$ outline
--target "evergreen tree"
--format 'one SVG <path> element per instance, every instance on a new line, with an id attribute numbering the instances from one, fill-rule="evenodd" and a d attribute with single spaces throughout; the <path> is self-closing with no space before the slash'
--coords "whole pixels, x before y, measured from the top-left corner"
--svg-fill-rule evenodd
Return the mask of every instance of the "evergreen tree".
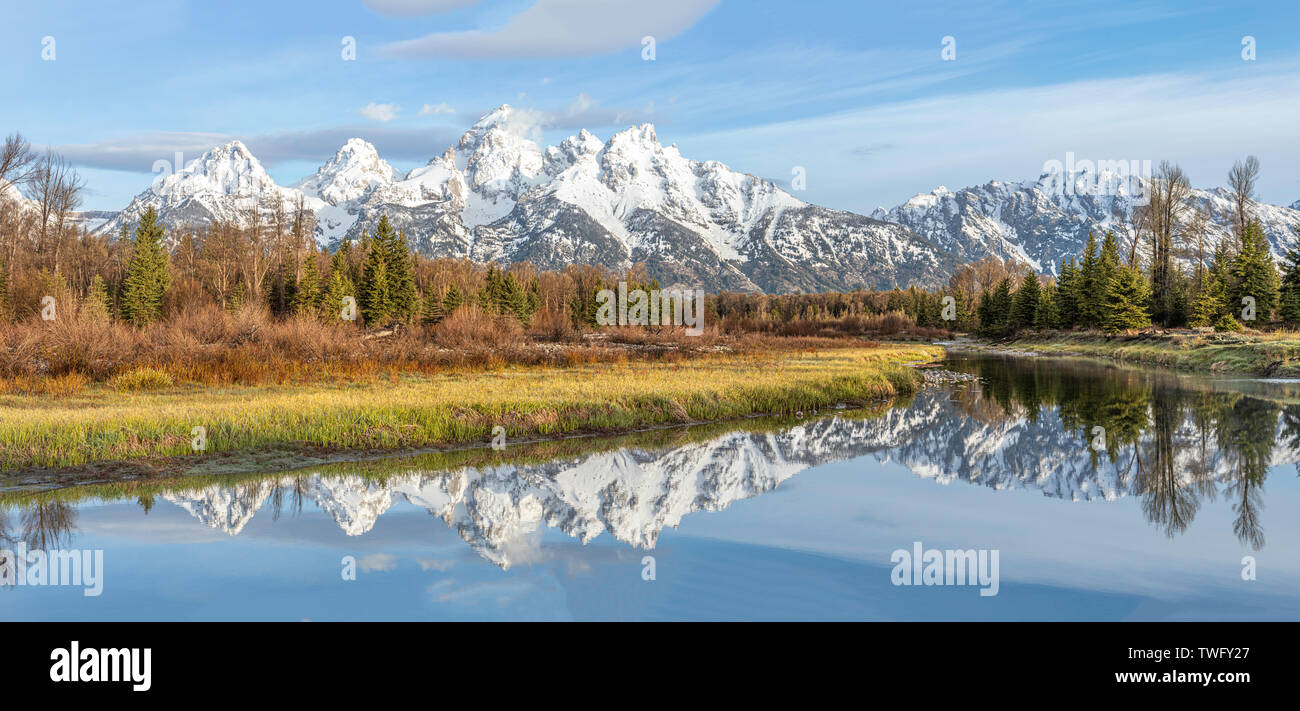
<path id="1" fill-rule="evenodd" d="M 281 316 L 288 313 L 292 310 L 296 300 L 297 288 L 295 280 L 295 275 L 290 273 L 287 261 L 282 260 L 273 274 L 271 287 L 268 293 L 268 305 L 274 315 Z"/>
<path id="2" fill-rule="evenodd" d="M 322 297 L 322 286 L 317 262 L 318 256 L 315 249 L 311 249 L 304 261 L 303 276 L 297 287 L 292 306 L 294 312 L 299 314 L 313 313 L 319 308 Z"/>
<path id="3" fill-rule="evenodd" d="M 386 275 L 388 287 L 387 299 L 391 305 L 391 318 L 400 321 L 406 321 L 415 316 L 420 303 L 416 287 L 414 258 L 404 234 L 395 231 L 385 215 L 381 217 L 373 239 L 383 246 Z"/>
<path id="4" fill-rule="evenodd" d="M 1127 265 L 1118 265 L 1111 275 L 1106 291 L 1103 328 L 1109 333 L 1147 327 L 1152 324 L 1146 308 L 1151 296 L 1150 286 L 1144 275 L 1134 268 Z"/>
<path id="5" fill-rule="evenodd" d="M 1001 336 L 1007 333 L 1012 315 L 1013 301 L 1009 278 L 1003 278 L 993 290 L 982 295 L 979 309 L 980 321 L 980 332 L 987 336 Z"/>
<path id="6" fill-rule="evenodd" d="M 1292 249 L 1287 252 L 1281 283 L 1279 297 L 1279 315 L 1282 320 L 1288 323 L 1300 323 L 1300 249 Z"/>
<path id="7" fill-rule="evenodd" d="M 1230 268 L 1231 257 L 1226 238 L 1217 245 L 1206 274 L 1204 287 L 1191 306 L 1190 325 L 1194 327 L 1213 327 L 1221 316 L 1225 314 L 1228 306 L 1228 287 L 1231 280 Z"/>
<path id="8" fill-rule="evenodd" d="M 444 299 L 432 286 L 424 296 L 421 314 L 421 322 L 431 325 L 439 323 L 445 317 L 446 313 L 444 309 Z"/>
<path id="9" fill-rule="evenodd" d="M 356 289 L 349 277 L 346 268 L 332 270 L 330 275 L 327 289 L 321 300 L 321 311 L 323 318 L 329 321 L 342 319 L 346 297 L 356 298 Z"/>
<path id="10" fill-rule="evenodd" d="M 388 279 L 386 252 L 381 244 L 372 239 L 367 246 L 367 254 L 361 283 L 357 297 L 359 307 L 366 324 L 372 326 L 382 325 L 390 320 L 393 314 L 393 305 L 390 299 L 390 283 Z"/>
<path id="11" fill-rule="evenodd" d="M 1248 224 L 1243 239 L 1242 249 L 1233 260 L 1231 268 L 1232 281 L 1229 287 L 1229 308 L 1235 310 L 1240 306 L 1244 312 L 1248 297 L 1254 299 L 1255 308 L 1254 323 L 1267 322 L 1277 306 L 1278 284 L 1278 275 L 1266 238 L 1259 223 L 1253 221 Z"/>
<path id="12" fill-rule="evenodd" d="M 241 280 L 235 284 L 224 308 L 230 313 L 236 312 L 244 305 L 246 294 L 245 281 Z"/>
<path id="13" fill-rule="evenodd" d="M 157 221 L 157 213 L 151 205 L 145 213 L 136 229 L 132 253 L 123 282 L 121 305 L 123 319 L 138 326 L 146 325 L 161 317 L 163 297 L 170 284 L 168 255 L 162 244 L 163 228 Z"/>
<path id="14" fill-rule="evenodd" d="M 1039 330 L 1048 330 L 1058 328 L 1059 324 L 1059 315 L 1057 309 L 1059 287 L 1049 283 L 1043 289 L 1038 302 L 1038 306 L 1034 316 L 1033 327 Z"/>
<path id="15" fill-rule="evenodd" d="M 1063 328 L 1070 328 L 1080 324 L 1079 300 L 1078 295 L 1080 275 L 1074 259 L 1071 258 L 1063 263 L 1055 292 L 1055 301 L 1054 308 L 1058 325 Z"/>
<path id="16" fill-rule="evenodd" d="M 466 303 L 466 299 L 461 291 L 454 282 L 449 286 L 443 300 L 442 311 L 444 316 L 448 316 L 455 312 L 455 310 Z"/>
<path id="17" fill-rule="evenodd" d="M 81 307 L 81 317 L 100 322 L 107 322 L 110 318 L 112 312 L 110 296 L 105 281 L 99 274 L 95 274 L 92 279 L 87 291 L 86 297 Z"/>
<path id="18" fill-rule="evenodd" d="M 1101 283 L 1098 278 L 1098 267 L 1099 259 L 1095 237 L 1090 229 L 1082 260 L 1079 269 L 1076 292 L 1078 299 L 1078 323 L 1085 327 L 1093 327 L 1098 325 L 1101 306 Z"/>
<path id="19" fill-rule="evenodd" d="M 1015 293 L 1013 303 L 1012 323 L 1014 327 L 1027 328 L 1033 328 L 1039 307 L 1041 288 L 1037 275 L 1030 273 L 1024 279 L 1020 287 Z"/>

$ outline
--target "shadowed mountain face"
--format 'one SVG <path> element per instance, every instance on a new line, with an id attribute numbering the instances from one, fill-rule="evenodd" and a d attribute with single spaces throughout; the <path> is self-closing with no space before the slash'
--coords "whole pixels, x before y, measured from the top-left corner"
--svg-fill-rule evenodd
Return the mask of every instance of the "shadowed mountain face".
<path id="1" fill-rule="evenodd" d="M 1136 496 L 1149 523 L 1171 537 L 1185 530 L 1204 504 L 1232 507 L 1234 535 L 1250 548 L 1264 547 L 1260 497 L 1270 467 L 1300 461 L 1300 406 L 1286 406 L 1214 382 L 1145 372 L 1024 360 L 952 359 L 950 368 L 968 373 L 968 379 L 932 384 L 913 399 L 876 413 L 845 413 L 762 431 L 735 430 L 671 445 L 626 446 L 540 462 L 432 469 L 406 462 L 384 467 L 381 476 L 325 473 L 275 476 L 234 485 L 171 491 L 160 495 L 205 525 L 237 536 L 255 515 L 276 516 L 309 502 L 330 516 L 347 536 L 365 536 L 394 504 L 413 504 L 440 519 L 483 558 L 505 569 L 516 561 L 516 543 L 548 526 L 586 543 L 604 534 L 637 549 L 654 549 L 661 532 L 696 512 L 721 510 L 772 491 L 805 470 L 825 463 L 866 457 L 897 464 L 935 483 L 977 485 L 999 490 L 1031 490 L 1085 507 Z M 29 515 L 31 522 L 55 519 Z"/>

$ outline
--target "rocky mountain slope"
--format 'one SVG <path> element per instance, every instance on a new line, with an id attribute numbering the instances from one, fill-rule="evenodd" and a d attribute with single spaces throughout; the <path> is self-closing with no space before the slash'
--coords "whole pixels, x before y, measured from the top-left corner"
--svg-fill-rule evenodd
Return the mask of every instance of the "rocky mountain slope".
<path id="1" fill-rule="evenodd" d="M 1049 175 L 1032 182 L 991 182 L 954 191 L 941 186 L 930 193 L 918 194 L 900 206 L 887 210 L 879 207 L 872 216 L 910 229 L 955 254 L 963 263 L 989 256 L 1020 261 L 1045 274 L 1056 274 L 1063 260 L 1082 253 L 1090 229 L 1100 236 L 1112 228 L 1126 245 L 1129 237 L 1123 226 L 1136 201 L 1127 183 L 1081 173 L 1075 181 L 1084 186 L 1103 184 L 1115 186 L 1107 191 L 1063 190 Z M 1280 258 L 1300 240 L 1300 202 L 1287 208 L 1254 201 L 1250 214 L 1261 222 L 1276 256 Z M 1225 189 L 1193 190 L 1192 207 L 1210 215 L 1205 237 L 1207 253 L 1230 231 L 1222 225 L 1231 225 L 1236 211 L 1230 195 Z"/>

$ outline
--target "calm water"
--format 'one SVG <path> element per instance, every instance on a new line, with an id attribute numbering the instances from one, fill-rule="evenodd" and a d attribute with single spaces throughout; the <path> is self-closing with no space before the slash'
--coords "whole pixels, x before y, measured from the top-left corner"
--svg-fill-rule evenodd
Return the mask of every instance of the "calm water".
<path id="1" fill-rule="evenodd" d="M 1187 378 L 1099 366 L 988 358 L 952 358 L 946 366 L 975 378 L 928 388 L 912 400 L 874 411 L 837 411 L 798 421 L 762 421 L 657 432 L 609 441 L 589 440 L 453 456 L 437 455 L 232 480 L 117 500 L 88 499 L 66 490 L 35 506 L 9 505 L 0 521 L 1 548 L 31 547 L 103 551 L 102 595 L 87 598 L 80 587 L 14 586 L 0 591 L 0 619 L 116 620 L 593 619 L 1300 619 L 1300 478 L 1300 384 Z M 892 554 L 925 548 L 997 551 L 999 591 L 985 596 L 973 585 L 894 585 Z M 1253 557 L 1254 580 L 1243 580 L 1246 556 Z"/>

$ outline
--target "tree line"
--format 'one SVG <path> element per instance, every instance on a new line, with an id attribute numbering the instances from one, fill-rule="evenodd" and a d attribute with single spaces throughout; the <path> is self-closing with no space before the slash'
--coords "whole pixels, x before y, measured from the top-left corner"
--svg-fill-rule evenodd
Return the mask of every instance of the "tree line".
<path id="1" fill-rule="evenodd" d="M 1125 245 L 1112 229 L 1099 240 L 1091 230 L 1083 253 L 1063 262 L 1055 279 L 1043 278 L 1009 265 L 992 285 L 972 292 L 962 289 L 955 276 L 949 290 L 975 305 L 968 327 L 986 336 L 1004 336 L 1020 330 L 1095 329 L 1111 333 L 1155 326 L 1212 328 L 1226 332 L 1273 323 L 1300 324 L 1300 252 L 1290 249 L 1279 271 L 1260 221 L 1250 213 L 1260 164 L 1253 156 L 1236 163 L 1228 175 L 1234 213 L 1225 237 L 1207 251 L 1209 215 L 1193 207 L 1189 180 L 1178 166 L 1163 162 L 1149 185 L 1149 203 L 1134 210 L 1123 229 L 1130 234 Z M 983 275 L 992 270 L 982 265 Z"/>

